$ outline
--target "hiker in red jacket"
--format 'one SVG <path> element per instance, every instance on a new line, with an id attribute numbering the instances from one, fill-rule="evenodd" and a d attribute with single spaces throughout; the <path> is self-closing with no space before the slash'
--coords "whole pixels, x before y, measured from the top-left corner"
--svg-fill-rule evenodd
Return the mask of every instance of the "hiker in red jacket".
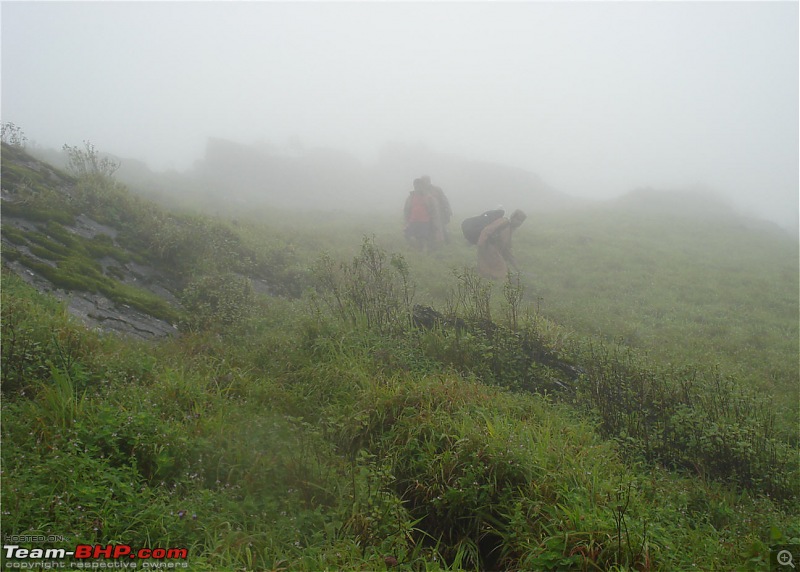
<path id="1" fill-rule="evenodd" d="M 421 179 L 414 179 L 414 189 L 410 193 L 405 203 L 404 210 L 405 226 L 404 233 L 407 240 L 420 250 L 429 251 L 435 247 L 434 226 L 434 221 L 439 215 L 436 202 L 433 198 Z"/>

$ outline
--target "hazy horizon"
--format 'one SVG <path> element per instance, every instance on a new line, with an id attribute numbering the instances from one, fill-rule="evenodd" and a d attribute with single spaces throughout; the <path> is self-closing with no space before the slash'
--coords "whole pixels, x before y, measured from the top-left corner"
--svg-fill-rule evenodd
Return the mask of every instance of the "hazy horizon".
<path id="1" fill-rule="evenodd" d="M 798 216 L 799 107 L 798 2 L 122 2 L 2 2 L 2 120 L 22 127 L 31 144 L 55 148 L 89 139 L 99 150 L 142 160 L 155 170 L 185 169 L 202 157 L 207 139 L 214 137 L 296 151 L 319 146 L 341 149 L 368 163 L 383 145 L 394 142 L 425 145 L 435 151 L 522 168 L 541 177 L 551 188 L 576 197 L 609 198 L 640 188 L 712 190 L 757 215 L 796 228 Z"/>

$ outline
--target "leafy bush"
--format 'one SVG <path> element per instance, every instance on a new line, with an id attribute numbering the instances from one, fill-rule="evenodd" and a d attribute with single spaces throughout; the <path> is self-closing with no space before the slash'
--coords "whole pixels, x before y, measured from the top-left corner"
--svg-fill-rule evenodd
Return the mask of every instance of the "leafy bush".
<path id="1" fill-rule="evenodd" d="M 27 139 L 21 127 L 17 126 L 12 122 L 3 122 L 0 128 L 0 139 L 4 145 L 6 144 L 12 147 L 21 149 L 25 147 L 25 143 Z"/>
<path id="2" fill-rule="evenodd" d="M 691 368 L 662 370 L 641 362 L 628 350 L 609 351 L 605 346 L 591 345 L 585 360 L 586 373 L 580 385 L 580 398 L 596 412 L 602 434 L 618 440 L 628 452 L 665 465 L 698 473 L 702 477 L 726 481 L 788 501 L 795 500 L 800 492 L 800 464 L 795 450 L 775 433 L 775 416 L 768 399 L 742 387 L 731 378 L 724 378 L 716 368 L 705 374 Z"/>
<path id="3" fill-rule="evenodd" d="M 401 254 L 393 254 L 389 257 L 386 252 L 375 244 L 374 240 L 364 237 L 359 256 L 354 257 L 350 264 L 342 263 L 337 265 L 327 254 L 320 258 L 314 270 L 314 276 L 318 294 L 331 312 L 339 319 L 353 326 L 358 325 L 381 332 L 404 331 L 410 323 L 414 287 L 409 280 L 409 268 Z"/>
<path id="4" fill-rule="evenodd" d="M 90 178 L 111 179 L 120 166 L 119 162 L 107 156 L 102 156 L 93 144 L 88 141 L 84 141 L 84 146 L 82 149 L 77 146 L 64 145 L 63 150 L 67 156 L 67 168 L 76 178 Z"/>

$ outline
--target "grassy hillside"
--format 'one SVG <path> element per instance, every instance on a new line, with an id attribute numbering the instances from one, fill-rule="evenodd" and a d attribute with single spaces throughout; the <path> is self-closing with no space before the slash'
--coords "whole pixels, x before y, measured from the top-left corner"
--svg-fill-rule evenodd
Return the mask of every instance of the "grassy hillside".
<path id="1" fill-rule="evenodd" d="M 703 366 L 719 365 L 724 372 L 777 396 L 782 404 L 798 402 L 798 285 L 798 238 L 768 226 L 751 225 L 737 217 L 697 218 L 621 209 L 541 219 L 536 228 L 520 240 L 521 256 L 531 270 L 530 289 L 540 295 L 547 313 L 580 332 L 619 340 L 625 345 L 647 351 L 656 361 Z"/>
<path id="2" fill-rule="evenodd" d="M 523 307 L 558 326 L 560 339 L 571 341 L 595 339 L 637 350 L 659 364 L 714 369 L 774 398 L 775 409 L 792 435 L 796 435 L 797 405 L 800 401 L 800 335 L 798 327 L 800 312 L 800 246 L 795 236 L 771 224 L 739 217 L 723 204 L 681 201 L 679 208 L 661 208 L 664 198 L 655 193 L 637 200 L 550 213 L 532 213 L 515 237 L 515 253 L 522 267 Z M 475 265 L 476 250 L 461 238 L 457 220 L 451 223 L 452 243 L 433 256 L 420 255 L 407 247 L 402 238 L 400 217 L 369 217 L 319 212 L 252 212 L 221 209 L 228 216 L 253 224 L 255 234 L 266 233 L 272 238 L 290 242 L 299 259 L 312 260 L 321 250 L 345 261 L 356 254 L 362 236 L 372 236 L 384 250 L 402 252 L 413 271 L 418 301 L 442 308 L 455 285 L 454 273 Z M 502 284 L 494 284 L 494 299 L 502 298 Z"/>
<path id="3" fill-rule="evenodd" d="M 73 183 L 107 202 L 88 201 L 72 214 L 90 213 L 122 231 L 110 245 L 170 271 L 180 335 L 149 344 L 84 329 L 53 298 L 38 293 L 4 268 L 2 279 L 3 533 L 65 535 L 57 546 L 72 549 L 76 543 L 128 543 L 138 547 L 186 547 L 192 570 L 657 570 L 769 568 L 770 545 L 798 541 L 798 451 L 788 404 L 776 417 L 774 403 L 797 402 L 797 243 L 730 218 L 714 223 L 613 210 L 531 217 L 515 238 L 523 275 L 502 285 L 482 282 L 471 270 L 475 250 L 457 239 L 430 258 L 405 248 L 398 221 L 321 213 L 225 212 L 222 219 L 172 212 L 137 199 L 107 179 L 92 188 Z M 34 180 L 4 148 L 4 203 L 27 193 L 28 218 L 63 199 L 42 179 L 39 191 L 7 184 L 6 172 L 16 168 L 26 182 Z M 72 254 L 90 260 L 85 244 L 59 255 L 65 238 L 57 231 L 44 234 L 55 270 Z M 414 303 L 428 304 L 439 322 L 430 329 L 413 325 Z M 27 253 L 33 235 L 23 233 L 5 240 Z M 143 247 L 153 231 L 172 240 Z M 761 342 L 760 353 L 742 342 Z"/>

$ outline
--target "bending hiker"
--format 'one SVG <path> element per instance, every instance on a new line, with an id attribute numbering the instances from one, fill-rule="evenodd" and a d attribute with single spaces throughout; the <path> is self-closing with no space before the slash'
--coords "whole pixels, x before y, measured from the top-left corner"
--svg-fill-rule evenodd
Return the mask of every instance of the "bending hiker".
<path id="1" fill-rule="evenodd" d="M 497 209 L 488 211 L 476 216 L 465 219 L 461 224 L 462 232 L 469 244 L 476 245 L 481 233 L 486 226 L 498 219 L 504 216 L 505 212 L 500 204 Z"/>
<path id="2" fill-rule="evenodd" d="M 441 188 L 432 184 L 429 176 L 425 175 L 421 177 L 422 184 L 436 203 L 438 212 L 438 216 L 433 218 L 433 238 L 436 243 L 449 242 L 449 236 L 447 232 L 447 226 L 452 216 L 452 211 L 449 201 Z"/>
<path id="3" fill-rule="evenodd" d="M 502 279 L 506 277 L 509 264 L 515 271 L 519 271 L 516 261 L 512 253 L 512 234 L 524 221 L 528 217 L 520 210 L 516 210 L 509 218 L 502 217 L 489 224 L 483 229 L 477 242 L 478 252 L 478 272 L 483 276 L 494 279 Z"/>
<path id="4" fill-rule="evenodd" d="M 438 212 L 434 212 L 435 202 L 431 197 L 421 179 L 415 179 L 413 189 L 406 200 L 404 207 L 404 214 L 405 226 L 404 233 L 407 240 L 420 250 L 430 249 L 433 241 L 433 225 L 434 215 L 438 215 Z"/>

